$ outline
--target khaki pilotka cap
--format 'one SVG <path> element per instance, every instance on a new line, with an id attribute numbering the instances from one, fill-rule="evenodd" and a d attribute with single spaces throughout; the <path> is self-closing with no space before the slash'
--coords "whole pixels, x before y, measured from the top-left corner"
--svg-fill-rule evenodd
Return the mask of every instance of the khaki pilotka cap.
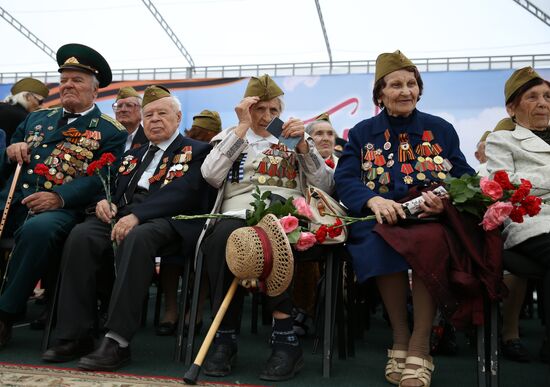
<path id="1" fill-rule="evenodd" d="M 528 82 L 534 79 L 542 79 L 538 73 L 530 66 L 516 70 L 505 83 L 504 93 L 505 95 L 505 103 L 508 104 L 511 97 L 517 90 Z"/>
<path id="2" fill-rule="evenodd" d="M 247 87 L 245 91 L 244 97 L 250 97 L 255 96 L 260 97 L 260 101 L 265 101 L 270 100 L 279 96 L 283 95 L 284 93 L 277 84 L 273 81 L 269 75 L 265 74 L 258 78 L 252 76 L 248 83 Z"/>
<path id="3" fill-rule="evenodd" d="M 116 102 L 120 99 L 126 99 L 124 98 L 134 97 L 141 98 L 141 97 L 133 87 L 123 87 L 119 89 L 119 90 L 116 97 Z"/>
<path id="4" fill-rule="evenodd" d="M 483 135 L 481 137 L 478 143 L 485 142 L 489 134 L 493 132 L 489 131 L 485 131 Z"/>
<path id="5" fill-rule="evenodd" d="M 330 115 L 326 112 L 324 112 L 317 116 L 314 121 L 325 121 L 329 123 L 331 123 L 329 116 Z"/>
<path id="6" fill-rule="evenodd" d="M 170 91 L 166 88 L 162 86 L 158 85 L 151 85 L 145 89 L 143 98 L 142 103 L 142 109 L 148 104 L 162 98 L 169 97 L 171 96 Z"/>
<path id="7" fill-rule="evenodd" d="M 505 118 L 501 120 L 500 120 L 497 124 L 493 130 L 493 132 L 504 130 L 510 131 L 515 129 L 516 125 L 511 118 Z"/>
<path id="8" fill-rule="evenodd" d="M 382 78 L 387 75 L 395 71 L 403 69 L 409 67 L 416 67 L 401 51 L 397 50 L 392 53 L 383 53 L 378 56 L 376 60 L 375 83 Z"/>
<path id="9" fill-rule="evenodd" d="M 22 92 L 31 92 L 39 95 L 45 98 L 47 98 L 49 94 L 49 90 L 47 86 L 39 80 L 32 78 L 23 78 L 15 83 L 12 87 L 10 91 L 12 95 L 15 95 Z"/>
<path id="10" fill-rule="evenodd" d="M 196 126 L 205 129 L 217 132 L 221 132 L 222 126 L 221 119 L 219 113 L 216 111 L 204 110 L 195 116 L 193 118 L 192 126 Z"/>

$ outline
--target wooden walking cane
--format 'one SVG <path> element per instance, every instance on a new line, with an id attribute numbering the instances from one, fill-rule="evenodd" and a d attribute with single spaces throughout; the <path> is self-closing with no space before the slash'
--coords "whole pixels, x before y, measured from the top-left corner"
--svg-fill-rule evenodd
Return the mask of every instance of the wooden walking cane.
<path id="1" fill-rule="evenodd" d="M 13 179 L 8 194 L 0 223 L 0 238 L 1 238 L 6 222 L 8 214 L 10 208 L 14 193 L 19 177 L 22 168 L 22 164 L 17 164 Z M 9 258 L 5 270 L 0 289 L 0 295 L 3 291 L 4 286 L 7 276 L 8 269 L 9 263 Z"/>
<path id="2" fill-rule="evenodd" d="M 234 278 L 232 283 L 215 317 L 200 348 L 193 364 L 188 369 L 183 378 L 185 383 L 191 385 L 196 385 L 199 373 L 203 362 L 214 338 L 215 334 L 219 327 L 237 289 L 240 279 Z"/>

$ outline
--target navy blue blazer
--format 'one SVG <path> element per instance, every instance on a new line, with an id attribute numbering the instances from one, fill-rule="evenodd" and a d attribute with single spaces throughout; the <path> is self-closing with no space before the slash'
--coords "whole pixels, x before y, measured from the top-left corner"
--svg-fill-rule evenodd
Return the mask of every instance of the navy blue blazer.
<path id="1" fill-rule="evenodd" d="M 175 177 L 167 182 L 167 173 L 149 185 L 149 194 L 144 201 L 132 207 L 131 211 L 142 223 L 148 220 L 162 217 L 167 218 L 178 233 L 182 237 L 184 255 L 192 257 L 199 234 L 204 224 L 204 220 L 173 220 L 172 217 L 181 214 L 192 215 L 209 213 L 214 202 L 217 191 L 207 183 L 203 178 L 200 170 L 202 163 L 212 148 L 209 144 L 190 139 L 179 134 L 166 150 L 156 168 L 154 176 L 161 176 L 163 171 L 168 172 L 172 166 L 181 165 L 187 165 L 186 170 L 181 177 Z M 136 164 L 131 170 L 120 168 L 116 178 L 113 199 L 113 203 L 119 203 L 132 177 L 139 168 L 140 162 L 147 150 L 149 143 L 147 142 L 139 148 L 128 150 L 121 160 L 135 160 Z M 192 157 L 190 161 L 182 162 L 177 159 L 185 152 L 184 147 L 191 147 Z"/>

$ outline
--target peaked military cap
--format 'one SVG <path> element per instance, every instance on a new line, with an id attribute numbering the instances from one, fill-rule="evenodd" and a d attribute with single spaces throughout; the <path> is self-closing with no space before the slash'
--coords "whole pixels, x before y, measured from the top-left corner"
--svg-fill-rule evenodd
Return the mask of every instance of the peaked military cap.
<path id="1" fill-rule="evenodd" d="M 49 94 L 49 90 L 47 86 L 39 80 L 32 78 L 23 78 L 15 83 L 10 90 L 12 95 L 15 95 L 21 92 L 31 92 L 40 95 L 45 98 L 47 98 Z"/>
<path id="2" fill-rule="evenodd" d="M 253 76 L 248 83 L 244 96 L 245 97 L 257 96 L 262 101 L 270 100 L 284 94 L 282 90 L 272 79 L 269 75 L 265 74 L 258 78 Z"/>
<path id="3" fill-rule="evenodd" d="M 376 60 L 375 83 L 380 79 L 392 72 L 403 69 L 409 67 L 416 67 L 401 51 L 397 50 L 392 53 L 383 53 L 378 56 Z"/>
<path id="4" fill-rule="evenodd" d="M 58 49 L 56 56 L 59 67 L 58 71 L 61 72 L 66 69 L 76 70 L 90 73 L 96 76 L 99 82 L 99 87 L 102 88 L 108 86 L 112 80 L 111 68 L 103 56 L 93 49 L 85 45 L 74 43 L 64 45 Z"/>
<path id="5" fill-rule="evenodd" d="M 533 79 L 542 79 L 540 76 L 532 67 L 528 66 L 515 71 L 506 82 L 504 91 L 505 95 L 505 103 L 507 104 L 514 93 L 521 87 Z"/>
<path id="6" fill-rule="evenodd" d="M 505 118 L 501 120 L 497 123 L 497 124 L 493 130 L 494 132 L 496 131 L 505 130 L 509 131 L 514 130 L 516 125 L 511 118 Z"/>
<path id="7" fill-rule="evenodd" d="M 329 123 L 331 123 L 329 115 L 327 112 L 323 112 L 325 113 L 322 113 L 316 117 L 315 116 L 315 121 L 325 121 Z"/>
<path id="8" fill-rule="evenodd" d="M 131 97 L 136 97 L 141 98 L 141 97 L 133 87 L 123 87 L 119 89 L 119 90 L 116 97 L 116 100 L 123 99 Z"/>
<path id="9" fill-rule="evenodd" d="M 220 116 L 217 111 L 204 110 L 197 115 L 193 117 L 193 121 L 192 125 L 197 126 L 201 128 L 211 130 L 216 132 L 220 132 L 222 124 Z"/>
<path id="10" fill-rule="evenodd" d="M 143 98 L 142 103 L 142 108 L 148 104 L 162 98 L 168 97 L 172 96 L 170 92 L 166 87 L 158 85 L 151 85 L 145 89 Z"/>

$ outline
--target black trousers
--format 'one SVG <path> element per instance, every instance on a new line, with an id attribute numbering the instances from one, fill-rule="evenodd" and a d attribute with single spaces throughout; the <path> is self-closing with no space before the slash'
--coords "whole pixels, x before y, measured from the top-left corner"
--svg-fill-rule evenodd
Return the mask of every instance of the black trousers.
<path id="1" fill-rule="evenodd" d="M 91 216 L 72 230 L 65 244 L 62 260 L 62 277 L 58 305 L 56 335 L 58 339 L 73 340 L 89 336 L 96 316 L 96 283 L 98 271 L 106 264 L 113 264 L 113 253 L 110 237 L 111 227 L 94 216 Z M 177 254 L 181 248 L 181 239 L 167 219 L 159 218 L 138 225 L 132 229 L 118 247 L 115 259 L 116 275 L 110 300 L 108 316 L 106 327 L 130 341 L 139 327 L 143 301 L 150 285 L 154 269 L 154 256 L 168 254 Z"/>
<path id="2" fill-rule="evenodd" d="M 213 313 L 217 312 L 233 280 L 234 276 L 229 269 L 226 263 L 225 256 L 226 243 L 231 233 L 238 228 L 246 226 L 245 220 L 237 219 L 222 219 L 214 227 L 212 233 L 207 236 L 202 244 L 202 248 L 205 256 L 205 268 L 209 279 Z M 221 330 L 234 329 L 238 329 L 242 313 L 244 297 L 246 290 L 240 286 L 237 290 L 220 326 Z M 274 297 L 266 297 L 266 306 L 271 314 L 274 311 L 279 311 L 287 314 L 291 314 L 292 304 L 290 295 L 288 290 L 278 296 Z"/>
<path id="3" fill-rule="evenodd" d="M 546 338 L 550 340 L 550 234 L 546 233 L 531 238 L 510 249 L 511 250 L 528 258 L 538 263 L 544 268 L 543 279 L 543 292 L 544 312 L 546 331 Z"/>

